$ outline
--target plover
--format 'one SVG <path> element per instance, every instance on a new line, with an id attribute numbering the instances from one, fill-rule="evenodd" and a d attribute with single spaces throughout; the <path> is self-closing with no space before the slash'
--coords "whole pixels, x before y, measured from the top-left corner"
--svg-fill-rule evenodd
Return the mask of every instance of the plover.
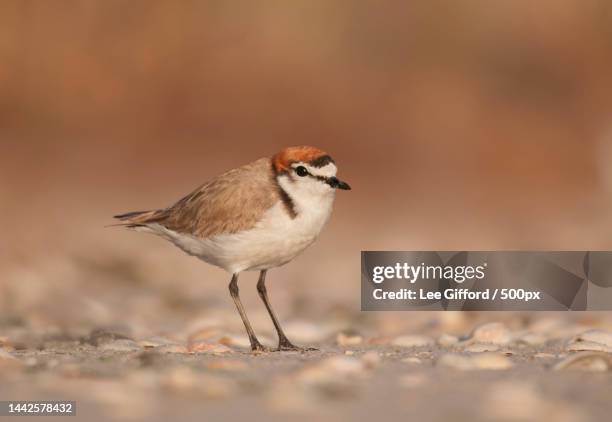
<path id="1" fill-rule="evenodd" d="M 333 159 L 322 150 L 308 146 L 289 147 L 270 157 L 261 159 L 226 172 L 202 185 L 170 207 L 151 211 L 132 212 L 115 216 L 125 227 L 158 235 L 171 242 L 187 253 L 231 273 L 229 291 L 246 329 L 253 351 L 267 350 L 257 339 L 239 297 L 238 280 L 239 274 L 246 271 L 260 271 L 257 290 L 269 313 L 279 338 L 278 350 L 306 350 L 292 344 L 284 333 L 268 299 L 265 283 L 268 270 L 288 263 L 316 240 L 331 215 L 336 189 L 351 190 L 350 186 L 336 177 L 337 168 Z"/>

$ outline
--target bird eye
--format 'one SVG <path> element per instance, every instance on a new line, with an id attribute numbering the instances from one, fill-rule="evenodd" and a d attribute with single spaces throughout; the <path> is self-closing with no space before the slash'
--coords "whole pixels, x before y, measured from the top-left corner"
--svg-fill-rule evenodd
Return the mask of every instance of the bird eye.
<path id="1" fill-rule="evenodd" d="M 308 175 L 309 173 L 307 169 L 303 166 L 298 166 L 295 170 L 296 174 L 301 177 L 304 177 Z"/>

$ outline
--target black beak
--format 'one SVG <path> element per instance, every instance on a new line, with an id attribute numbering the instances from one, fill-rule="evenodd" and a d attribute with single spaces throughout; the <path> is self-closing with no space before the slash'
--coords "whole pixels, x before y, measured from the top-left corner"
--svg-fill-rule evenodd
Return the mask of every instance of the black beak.
<path id="1" fill-rule="evenodd" d="M 333 188 L 345 190 L 351 190 L 351 189 L 350 185 L 345 182 L 342 181 L 335 177 L 331 177 L 327 179 L 327 183 Z"/>

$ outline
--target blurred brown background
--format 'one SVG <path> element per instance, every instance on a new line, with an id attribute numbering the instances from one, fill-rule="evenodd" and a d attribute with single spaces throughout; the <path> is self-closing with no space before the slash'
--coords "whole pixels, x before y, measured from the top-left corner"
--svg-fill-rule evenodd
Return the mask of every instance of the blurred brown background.
<path id="1" fill-rule="evenodd" d="M 342 307 L 359 312 L 359 250 L 367 249 L 612 249 L 612 172 L 607 164 L 612 151 L 612 3 L 605 0 L 484 1 L 269 1 L 52 1 L 2 0 L 0 6 L 0 215 L 3 224 L 0 250 L 0 322 L 28 327 L 86 328 L 98 325 L 127 324 L 143 335 L 171 323 L 182 326 L 199 314 L 207 317 L 215 306 L 234 312 L 225 289 L 230 277 L 149 236 L 104 227 L 115 213 L 166 206 L 212 176 L 290 145 L 312 144 L 331 153 L 354 191 L 339 194 L 334 216 L 319 242 L 291 265 L 270 273 L 271 292 L 285 319 L 302 309 L 307 314 Z M 257 296 L 251 291 L 245 300 L 254 303 Z M 255 290 L 245 281 L 244 291 Z"/>

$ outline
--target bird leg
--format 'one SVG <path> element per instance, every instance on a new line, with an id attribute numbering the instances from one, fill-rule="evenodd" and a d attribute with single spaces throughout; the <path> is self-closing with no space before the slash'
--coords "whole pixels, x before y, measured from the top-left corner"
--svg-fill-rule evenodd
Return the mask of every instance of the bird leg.
<path id="1" fill-rule="evenodd" d="M 231 281 L 229 285 L 229 290 L 233 300 L 245 326 L 250 342 L 252 351 L 269 351 L 266 347 L 261 344 L 255 335 L 239 297 L 239 290 L 237 282 L 238 280 L 238 273 L 233 274 Z"/>
<path id="2" fill-rule="evenodd" d="M 257 289 L 260 297 L 264 303 L 271 318 L 277 332 L 279 340 L 279 345 L 277 351 L 315 351 L 318 349 L 310 348 L 304 348 L 293 345 L 288 339 L 283 331 L 277 318 L 269 302 L 265 281 L 267 270 L 261 270 L 259 280 L 257 285 Z"/>

